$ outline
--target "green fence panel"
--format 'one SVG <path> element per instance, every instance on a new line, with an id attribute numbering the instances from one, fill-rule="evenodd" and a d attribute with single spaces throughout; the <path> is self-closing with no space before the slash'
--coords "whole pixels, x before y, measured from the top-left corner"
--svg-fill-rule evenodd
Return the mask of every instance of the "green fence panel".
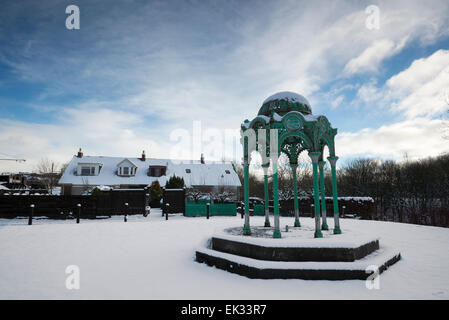
<path id="1" fill-rule="evenodd" d="M 206 211 L 207 209 L 206 204 L 198 203 L 186 203 L 185 208 L 185 216 L 193 217 L 194 216 L 206 216 L 207 212 Z"/>
<path id="2" fill-rule="evenodd" d="M 195 203 L 195 201 L 191 201 L 191 203 L 205 204 L 210 203 L 210 200 L 206 199 L 199 199 L 201 200 L 197 200 Z"/>
<path id="3" fill-rule="evenodd" d="M 254 215 L 257 216 L 264 216 L 265 214 L 265 208 L 264 204 L 254 204 Z"/>
<path id="4" fill-rule="evenodd" d="M 213 216 L 236 216 L 237 214 L 237 207 L 235 203 L 225 203 L 223 204 L 211 204 L 210 207 L 210 215 Z"/>

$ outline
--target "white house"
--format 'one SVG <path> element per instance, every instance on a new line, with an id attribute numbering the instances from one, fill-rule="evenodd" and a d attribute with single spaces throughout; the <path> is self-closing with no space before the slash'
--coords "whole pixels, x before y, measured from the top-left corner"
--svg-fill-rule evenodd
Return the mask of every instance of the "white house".
<path id="1" fill-rule="evenodd" d="M 199 161 L 181 161 L 165 159 L 158 159 L 146 158 L 144 151 L 140 158 L 106 157 L 108 156 L 84 156 L 81 150 L 74 156 L 65 170 L 59 182 L 62 187 L 62 194 L 69 195 L 78 195 L 83 193 L 87 189 L 97 186 L 106 186 L 114 188 L 143 188 L 149 186 L 153 181 L 158 180 L 161 186 L 164 187 L 169 178 L 174 175 L 184 178 L 186 187 L 227 187 L 236 189 L 241 186 L 239 178 L 230 162 L 205 162 L 203 158 Z"/>

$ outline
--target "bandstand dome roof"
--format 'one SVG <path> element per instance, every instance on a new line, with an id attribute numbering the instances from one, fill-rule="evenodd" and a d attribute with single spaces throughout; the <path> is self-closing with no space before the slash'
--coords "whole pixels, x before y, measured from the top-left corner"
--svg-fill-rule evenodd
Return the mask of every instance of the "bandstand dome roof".
<path id="1" fill-rule="evenodd" d="M 263 103 L 258 113 L 260 115 L 271 116 L 272 112 L 275 112 L 281 116 L 282 116 L 291 111 L 297 111 L 307 115 L 312 113 L 311 106 L 307 99 L 303 96 L 293 92 L 285 91 L 283 92 L 279 92 L 268 97 Z"/>

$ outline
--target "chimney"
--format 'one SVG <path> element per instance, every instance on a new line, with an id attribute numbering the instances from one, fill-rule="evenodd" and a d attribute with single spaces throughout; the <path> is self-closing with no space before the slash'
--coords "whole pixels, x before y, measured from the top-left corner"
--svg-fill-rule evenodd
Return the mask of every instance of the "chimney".
<path id="1" fill-rule="evenodd" d="M 145 161 L 146 159 L 145 151 L 142 151 L 142 154 L 140 159 L 141 161 Z"/>
<path id="2" fill-rule="evenodd" d="M 83 157 L 83 153 L 81 148 L 80 148 L 77 154 L 78 159 L 79 158 L 82 158 Z"/>
<path id="3" fill-rule="evenodd" d="M 202 153 L 201 156 L 200 160 L 201 164 L 204 164 L 205 163 L 204 156 Z"/>

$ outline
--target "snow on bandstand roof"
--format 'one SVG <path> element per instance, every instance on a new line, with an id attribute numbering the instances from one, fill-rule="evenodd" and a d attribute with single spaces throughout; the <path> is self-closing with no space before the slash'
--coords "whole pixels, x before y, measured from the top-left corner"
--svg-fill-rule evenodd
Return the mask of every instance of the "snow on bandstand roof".
<path id="1" fill-rule="evenodd" d="M 293 92 L 285 91 L 283 92 L 279 92 L 275 94 L 270 96 L 266 99 L 264 101 L 258 112 L 258 116 L 264 116 L 271 117 L 275 113 L 281 117 L 288 113 L 288 112 L 295 111 L 302 113 L 304 115 L 311 115 L 312 111 L 311 106 L 308 100 L 303 96 Z M 275 121 L 281 121 L 276 119 L 275 119 Z"/>
<path id="2" fill-rule="evenodd" d="M 99 185 L 111 186 L 120 185 L 151 185 L 152 182 L 158 180 L 162 188 L 171 176 L 175 175 L 184 178 L 186 187 L 197 186 L 241 186 L 240 181 L 230 162 L 213 162 L 207 161 L 203 165 L 200 161 L 188 160 L 177 160 L 146 158 L 143 162 L 140 158 L 97 156 L 86 156 L 80 157 L 74 156 L 63 174 L 59 182 L 61 184 L 84 185 L 96 186 Z M 138 167 L 134 176 L 119 176 L 117 173 L 117 165 L 126 159 Z M 87 176 L 77 175 L 78 164 L 84 164 L 100 164 L 101 168 L 98 175 L 91 175 Z M 150 166 L 166 166 L 166 174 L 160 177 L 153 177 L 148 175 Z"/>
<path id="3" fill-rule="evenodd" d="M 279 100 L 284 100 L 294 102 L 296 102 L 307 105 L 307 106 L 311 107 L 311 106 L 307 99 L 303 96 L 293 92 L 285 91 L 283 92 L 279 92 L 270 96 L 266 99 L 264 100 L 263 104 L 264 104 L 270 101 Z"/>

